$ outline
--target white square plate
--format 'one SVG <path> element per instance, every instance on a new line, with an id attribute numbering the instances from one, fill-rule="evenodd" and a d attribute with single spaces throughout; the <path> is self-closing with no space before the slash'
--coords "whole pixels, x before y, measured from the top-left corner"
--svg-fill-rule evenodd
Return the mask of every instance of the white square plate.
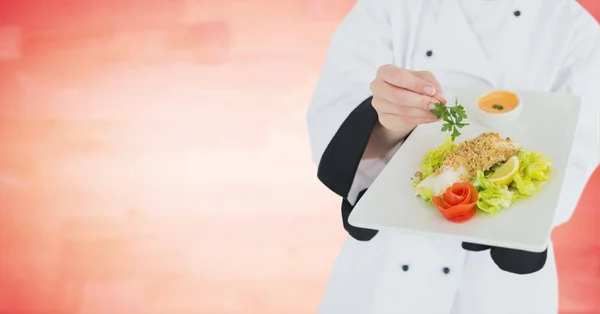
<path id="1" fill-rule="evenodd" d="M 457 238 L 463 241 L 535 252 L 540 252 L 546 249 L 552 224 L 570 157 L 576 126 L 579 120 L 580 102 L 578 97 L 566 94 L 515 91 L 521 99 L 523 108 L 520 117 L 515 123 L 505 127 L 493 129 L 484 126 L 475 118 L 476 99 L 488 91 L 453 91 L 449 102 L 453 105 L 455 96 L 466 109 L 470 125 L 461 130 L 462 135 L 455 140 L 459 142 L 471 139 L 486 131 L 496 131 L 503 137 L 508 137 L 522 144 L 524 149 L 540 152 L 551 159 L 553 163 L 549 181 L 536 195 L 524 200 L 520 200 L 494 217 L 479 211 L 473 219 L 464 223 L 458 224 L 446 221 L 434 207 L 415 195 L 415 190 L 411 181 L 426 152 L 442 144 L 448 133 L 441 133 L 441 122 L 422 126 L 415 129 L 363 196 L 351 213 L 348 221 L 354 226 L 379 230 L 392 229 L 401 231 Z"/>

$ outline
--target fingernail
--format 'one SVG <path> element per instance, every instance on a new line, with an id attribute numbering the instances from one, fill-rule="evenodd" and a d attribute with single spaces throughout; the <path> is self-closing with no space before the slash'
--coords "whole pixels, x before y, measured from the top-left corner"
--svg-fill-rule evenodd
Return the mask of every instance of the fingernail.
<path id="1" fill-rule="evenodd" d="M 438 94 L 433 96 L 433 98 L 437 101 L 435 102 L 441 103 L 445 105 L 447 103 L 446 99 L 442 96 Z"/>
<path id="2" fill-rule="evenodd" d="M 423 90 L 423 91 L 426 95 L 431 96 L 435 95 L 435 91 L 436 91 L 434 87 L 432 86 L 425 86 Z"/>
<path id="3" fill-rule="evenodd" d="M 431 110 L 436 108 L 436 103 L 432 102 L 429 104 L 429 109 L 431 109 Z"/>

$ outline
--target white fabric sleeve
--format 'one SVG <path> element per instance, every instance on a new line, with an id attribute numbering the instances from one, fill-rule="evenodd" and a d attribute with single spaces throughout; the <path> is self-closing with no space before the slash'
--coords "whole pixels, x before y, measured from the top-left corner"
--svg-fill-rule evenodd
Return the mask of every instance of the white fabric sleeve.
<path id="1" fill-rule="evenodd" d="M 581 98 L 581 105 L 580 118 L 573 144 L 571 161 L 566 171 L 565 180 L 566 184 L 561 192 L 559 204 L 554 220 L 555 227 L 568 221 L 572 215 L 587 183 L 600 162 L 600 25 L 586 12 L 582 12 L 578 27 L 574 32 L 575 34 L 568 58 L 565 64 L 569 69 L 570 78 L 567 82 L 566 90 L 571 93 Z"/>

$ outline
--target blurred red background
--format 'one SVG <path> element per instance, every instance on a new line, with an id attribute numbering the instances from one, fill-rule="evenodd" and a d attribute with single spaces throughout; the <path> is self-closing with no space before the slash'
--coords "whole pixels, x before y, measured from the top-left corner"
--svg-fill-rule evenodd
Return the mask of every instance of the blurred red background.
<path id="1" fill-rule="evenodd" d="M 0 281 L 0 313 L 106 313 L 315 314 L 330 270 L 345 236 L 339 221 L 339 201 L 317 182 L 310 158 L 304 116 L 331 33 L 355 0 L 45 0 L 0 0 Z M 600 240 L 595 234 L 600 221 L 600 171 L 596 171 L 572 221 L 554 232 L 560 276 L 561 314 L 600 313 Z M 600 18 L 600 0 L 580 1 Z"/>

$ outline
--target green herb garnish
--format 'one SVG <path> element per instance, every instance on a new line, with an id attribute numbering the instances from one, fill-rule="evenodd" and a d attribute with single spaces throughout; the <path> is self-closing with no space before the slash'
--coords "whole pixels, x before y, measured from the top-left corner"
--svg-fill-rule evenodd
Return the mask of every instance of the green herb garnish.
<path id="1" fill-rule="evenodd" d="M 502 105 L 494 104 L 492 107 L 493 109 L 502 110 L 504 109 Z"/>
<path id="2" fill-rule="evenodd" d="M 451 132 L 451 138 L 453 142 L 457 137 L 461 135 L 459 129 L 460 129 L 470 124 L 462 122 L 467 118 L 466 112 L 463 106 L 458 104 L 458 99 L 455 100 L 455 105 L 450 107 L 446 106 L 441 103 L 436 103 L 434 109 L 430 110 L 437 118 L 441 119 L 445 122 L 442 127 L 441 132 Z"/>

